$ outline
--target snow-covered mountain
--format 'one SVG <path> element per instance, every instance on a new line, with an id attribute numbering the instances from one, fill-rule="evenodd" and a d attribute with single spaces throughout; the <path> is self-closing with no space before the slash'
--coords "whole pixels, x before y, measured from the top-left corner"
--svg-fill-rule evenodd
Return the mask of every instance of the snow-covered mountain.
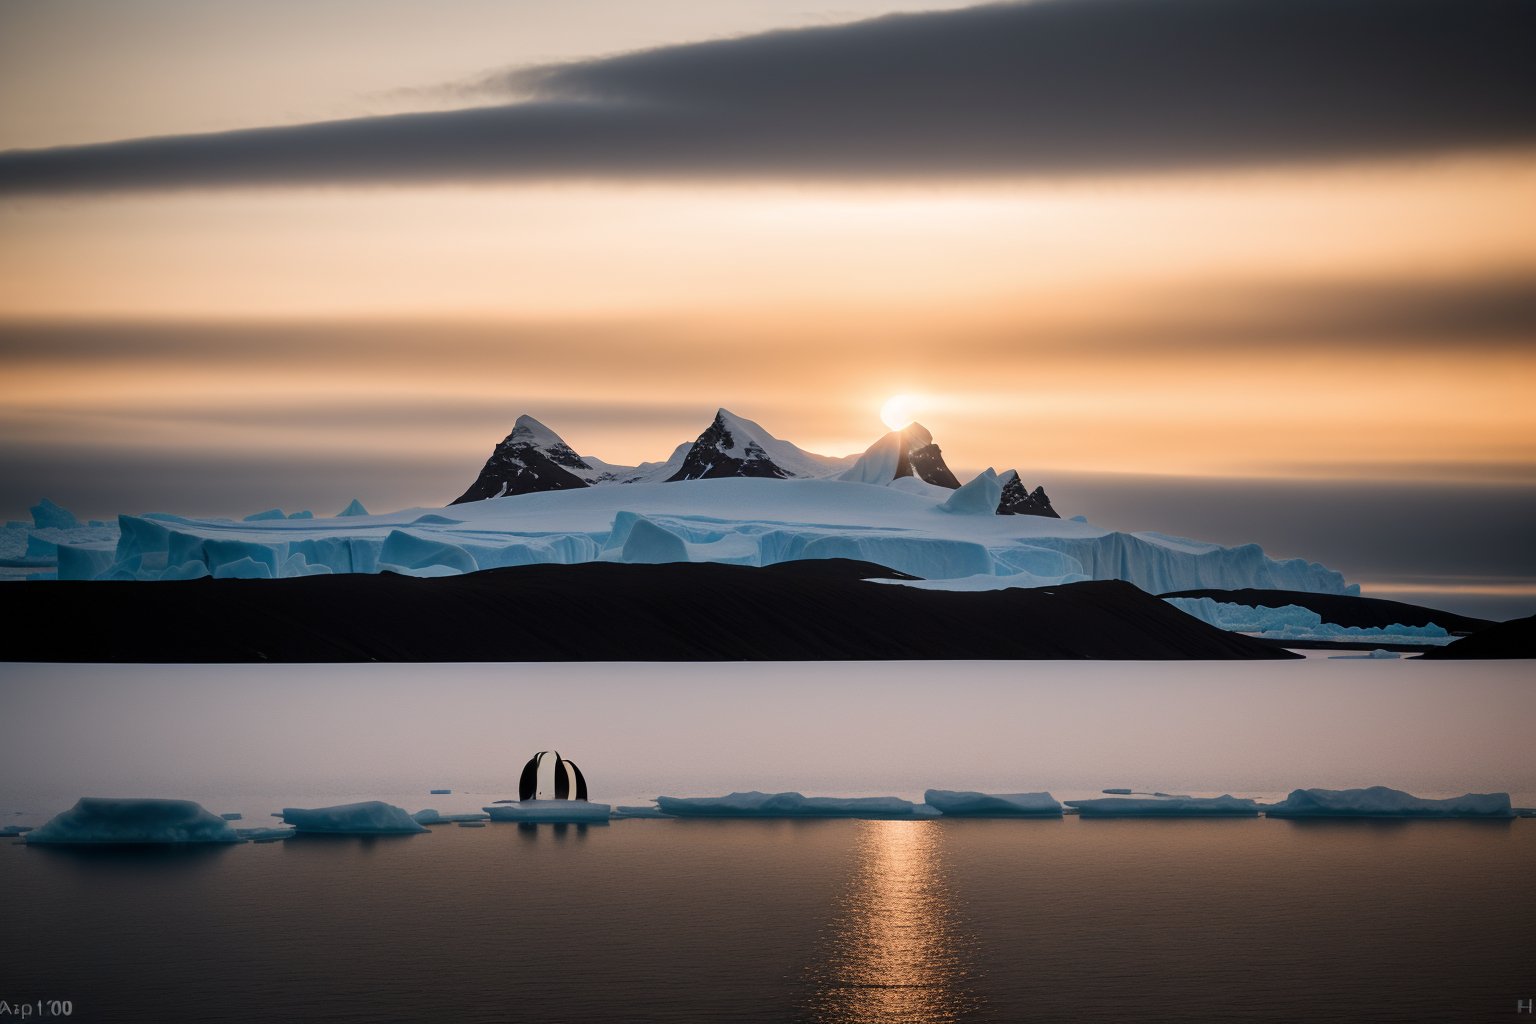
<path id="1" fill-rule="evenodd" d="M 879 486 L 896 485 L 914 493 L 933 488 L 955 491 L 961 487 L 928 430 L 917 422 L 883 436 L 860 455 L 837 458 L 809 452 L 768 432 L 762 425 L 721 408 L 696 440 L 679 444 L 667 460 L 629 466 L 609 463 L 593 456 L 578 454 L 562 437 L 530 415 L 519 416 L 511 433 L 497 445 L 473 484 L 451 504 L 456 505 L 491 498 L 594 486 L 735 478 L 787 479 L 828 479 Z M 995 513 L 1058 517 L 1042 487 L 1026 492 L 1015 470 L 996 477 L 1003 491 Z"/>
<path id="2" fill-rule="evenodd" d="M 691 445 L 679 470 L 665 479 L 673 481 L 745 477 L 789 479 L 794 478 L 818 478 L 831 475 L 848 464 L 849 460 L 810 453 L 769 433 L 760 425 L 721 408 L 710 425 Z"/>
<path id="3" fill-rule="evenodd" d="M 579 456 L 558 434 L 526 413 L 518 418 L 511 433 L 496 446 L 477 478 L 465 492 L 449 504 L 457 504 L 497 497 L 605 484 L 654 482 L 669 479 L 679 470 L 691 446 L 686 443 L 679 445 L 668 460 L 632 466 L 612 464 L 591 456 Z"/>
<path id="4" fill-rule="evenodd" d="M 522 415 L 517 420 L 511 433 L 496 446 L 478 477 L 465 492 L 450 504 L 458 504 L 502 496 L 588 486 L 598 471 L 579 456 L 558 435 L 531 416 Z"/>
<path id="5" fill-rule="evenodd" d="M 914 422 L 900 430 L 887 433 L 867 449 L 838 479 L 845 481 L 883 485 L 904 477 L 914 477 L 927 483 L 950 489 L 958 489 L 961 485 L 943 459 L 941 449 L 933 441 L 931 433 L 920 424 Z"/>

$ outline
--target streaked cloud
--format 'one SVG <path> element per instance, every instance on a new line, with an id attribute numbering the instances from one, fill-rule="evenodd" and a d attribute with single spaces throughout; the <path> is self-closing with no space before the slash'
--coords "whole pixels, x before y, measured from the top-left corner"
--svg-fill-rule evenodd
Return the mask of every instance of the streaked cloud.
<path id="1" fill-rule="evenodd" d="M 1040 0 L 955 11 L 897 15 L 847 25 L 776 32 L 493 75 L 468 84 L 475 92 L 517 100 L 491 106 L 0 154 L 0 194 L 213 186 L 650 177 L 894 178 L 1141 171 L 1522 147 L 1536 143 L 1536 63 L 1529 60 L 1529 40 L 1536 37 L 1536 6 L 1513 0 Z"/>

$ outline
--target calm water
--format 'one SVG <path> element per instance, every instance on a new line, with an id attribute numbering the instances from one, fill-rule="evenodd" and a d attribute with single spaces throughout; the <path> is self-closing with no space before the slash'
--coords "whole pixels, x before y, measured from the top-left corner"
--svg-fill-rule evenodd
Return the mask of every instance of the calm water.
<path id="1" fill-rule="evenodd" d="M 500 825 L 373 841 L 314 838 L 209 851 L 71 852 L 0 842 L 0 1001 L 72 1000 L 76 1020 L 575 1021 L 1451 1021 L 1509 1019 L 1519 998 L 1536 998 L 1536 822 L 1339 823 L 1079 821 L 761 822 L 626 821 L 589 829 Z M 38 823 L 83 794 L 187 797 L 262 825 L 274 809 L 372 798 L 453 812 L 509 795 L 529 753 L 553 747 L 581 762 L 596 798 L 616 803 L 753 788 L 919 797 L 925 786 L 1086 796 L 1105 786 L 1271 797 L 1294 787 L 1388 784 L 1429 796 L 1501 789 L 1536 805 L 1536 685 L 1530 665 L 1309 660 L 1251 664 L 520 665 L 267 667 L 0 665 L 0 823 Z"/>
<path id="2" fill-rule="evenodd" d="M 741 822 L 630 821 L 588 829 L 499 825 L 383 840 L 311 839 L 193 854 L 125 854 L 0 846 L 8 925 L 0 932 L 5 998 L 71 999 L 79 1020 L 570 1021 L 1414 1021 L 1504 1020 L 1536 986 L 1536 822 L 1299 825 L 1280 821 L 1092 822 Z"/>

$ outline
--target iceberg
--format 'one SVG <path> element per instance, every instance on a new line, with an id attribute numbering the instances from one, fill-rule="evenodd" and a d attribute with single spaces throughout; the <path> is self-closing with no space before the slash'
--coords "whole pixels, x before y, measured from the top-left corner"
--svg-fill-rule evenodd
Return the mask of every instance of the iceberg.
<path id="1" fill-rule="evenodd" d="M 273 508 L 248 515 L 243 517 L 243 521 L 249 523 L 261 522 L 275 520 L 283 520 L 288 518 L 281 508 Z"/>
<path id="2" fill-rule="evenodd" d="M 925 792 L 924 801 L 945 816 L 988 817 L 1049 817 L 1058 818 L 1062 816 L 1062 805 L 1047 792 L 1000 794 L 989 794 L 967 791 L 947 791 L 930 789 Z"/>
<path id="3" fill-rule="evenodd" d="M 448 795 L 452 793 L 452 789 L 429 789 L 429 795 Z"/>
<path id="4" fill-rule="evenodd" d="M 402 808 L 379 801 L 367 801 L 357 803 L 312 809 L 284 808 L 281 813 L 282 820 L 302 833 L 359 834 L 406 834 L 427 832 L 426 828 L 416 821 Z"/>
<path id="5" fill-rule="evenodd" d="M 687 548 L 683 540 L 647 518 L 639 517 L 631 523 L 628 534 L 621 550 L 622 561 L 633 563 L 662 563 L 685 562 L 690 560 Z"/>
<path id="6" fill-rule="evenodd" d="M 435 537 L 394 530 L 386 538 L 378 556 L 379 564 L 406 570 L 420 570 L 441 566 L 459 573 L 476 571 L 476 561 L 463 547 Z"/>
<path id="7" fill-rule="evenodd" d="M 1177 796 L 1143 798 L 1131 797 L 1112 797 L 1065 801 L 1066 806 L 1077 809 L 1082 817 L 1257 817 L 1260 807 L 1254 800 L 1223 795 L 1218 797 L 1208 798 Z"/>
<path id="8" fill-rule="evenodd" d="M 664 814 L 679 817 L 758 817 L 779 818 L 802 817 L 885 819 L 933 817 L 938 813 L 932 808 L 897 797 L 867 797 L 859 798 L 807 797 L 797 792 L 767 793 L 751 791 L 733 793 L 719 797 L 687 798 L 660 796 L 656 798 L 657 807 Z"/>
<path id="9" fill-rule="evenodd" d="M 995 515 L 1001 499 L 1003 485 L 999 480 L 995 470 L 990 467 L 956 490 L 940 507 L 945 512 L 966 515 Z"/>
<path id="10" fill-rule="evenodd" d="M 226 821 L 193 801 L 151 798 L 103 798 L 81 797 L 72 808 L 55 816 L 42 826 L 24 835 L 27 843 L 40 845 L 238 843 L 244 840 Z"/>
<path id="11" fill-rule="evenodd" d="M 35 529 L 50 529 L 73 530 L 80 526 L 78 520 L 71 512 L 47 498 L 43 498 L 38 504 L 30 508 Z"/>
<path id="12" fill-rule="evenodd" d="M 517 801 L 487 806 L 483 808 L 491 821 L 530 823 L 605 823 L 609 820 L 611 808 L 608 804 L 577 800 L 554 799 Z"/>
<path id="13" fill-rule="evenodd" d="M 1267 816 L 1278 818 L 1358 817 L 1427 818 L 1514 818 L 1509 793 L 1468 794 L 1448 799 L 1419 798 L 1405 792 L 1381 786 L 1343 790 L 1299 789 L 1292 791 L 1284 801 L 1262 806 Z"/>
<path id="14" fill-rule="evenodd" d="M 421 825 L 443 824 L 484 821 L 490 817 L 486 813 L 474 812 L 442 814 L 435 809 L 427 808 L 414 813 L 410 817 Z"/>
<path id="15" fill-rule="evenodd" d="M 345 517 L 366 516 L 369 514 L 366 509 L 358 499 L 354 498 L 338 515 L 338 517 Z"/>

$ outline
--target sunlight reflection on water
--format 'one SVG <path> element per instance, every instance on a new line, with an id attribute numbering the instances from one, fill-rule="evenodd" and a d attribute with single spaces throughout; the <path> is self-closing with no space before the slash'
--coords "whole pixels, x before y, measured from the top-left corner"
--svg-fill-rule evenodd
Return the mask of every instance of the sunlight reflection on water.
<path id="1" fill-rule="evenodd" d="M 966 988 L 971 972 L 964 954 L 971 944 L 956 913 L 943 871 L 942 829 L 932 822 L 870 821 L 859 823 L 857 865 L 828 934 L 826 957 L 813 969 L 815 990 L 812 1018 L 832 1024 L 864 1022 L 943 1022 L 960 1020 L 978 1007 L 978 999 Z"/>

